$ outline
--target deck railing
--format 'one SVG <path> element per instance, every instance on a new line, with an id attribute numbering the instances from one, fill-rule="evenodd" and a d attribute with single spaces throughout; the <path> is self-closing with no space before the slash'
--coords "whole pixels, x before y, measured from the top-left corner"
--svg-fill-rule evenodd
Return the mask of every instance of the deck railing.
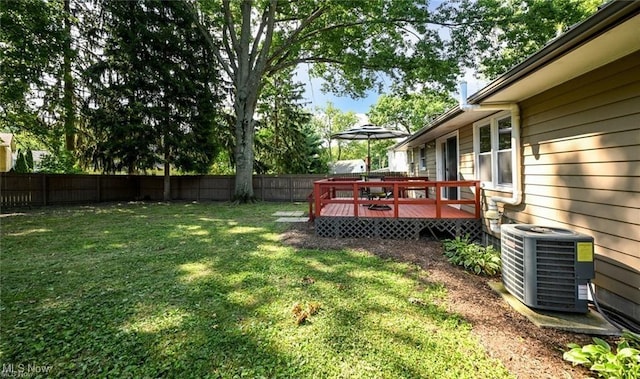
<path id="1" fill-rule="evenodd" d="M 384 205 L 393 205 L 393 218 L 399 218 L 399 209 L 404 205 L 435 205 L 436 219 L 442 218 L 443 207 L 454 205 L 474 205 L 474 218 L 480 218 L 480 180 L 447 181 L 412 180 L 412 178 L 402 178 L 402 180 L 366 181 L 362 180 L 326 179 L 314 181 L 314 191 L 310 199 L 310 218 L 313 219 L 321 215 L 322 210 L 326 204 L 352 204 L 354 217 L 359 217 L 359 206 L 363 204 Z M 442 197 L 443 189 L 452 187 L 459 188 L 471 188 L 474 198 L 448 199 Z M 420 198 L 408 197 L 410 191 L 419 191 L 425 195 Z M 371 188 L 385 188 L 378 196 L 371 196 Z M 385 196 L 386 192 L 391 194 L 390 198 Z M 429 197 L 430 193 L 435 197 Z"/>

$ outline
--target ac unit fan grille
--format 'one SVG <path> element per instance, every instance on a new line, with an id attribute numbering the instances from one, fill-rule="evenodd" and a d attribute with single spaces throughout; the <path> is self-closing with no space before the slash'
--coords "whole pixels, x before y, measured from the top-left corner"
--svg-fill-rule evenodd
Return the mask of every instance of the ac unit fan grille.
<path id="1" fill-rule="evenodd" d="M 503 281 L 505 288 L 515 296 L 521 299 L 524 299 L 524 253 L 523 239 L 521 236 L 504 233 L 502 238 L 506 240 L 501 243 L 501 255 L 503 269 L 502 270 Z"/>
<path id="2" fill-rule="evenodd" d="M 575 243 L 571 241 L 537 240 L 536 245 L 537 292 L 536 296 L 538 305 L 548 307 L 572 309 L 576 307 L 576 291 L 577 285 L 575 271 Z"/>

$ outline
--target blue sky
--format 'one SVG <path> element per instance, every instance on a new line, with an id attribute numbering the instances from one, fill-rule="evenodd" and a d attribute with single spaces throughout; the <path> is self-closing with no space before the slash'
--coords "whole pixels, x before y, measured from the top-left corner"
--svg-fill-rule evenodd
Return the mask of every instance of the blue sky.
<path id="1" fill-rule="evenodd" d="M 375 104 L 379 95 L 376 91 L 370 91 L 365 98 L 357 99 L 353 99 L 349 97 L 342 97 L 336 96 L 330 93 L 325 93 L 321 90 L 323 81 L 322 79 L 315 78 L 311 78 L 308 73 L 306 66 L 302 65 L 296 71 L 295 76 L 295 80 L 304 84 L 305 88 L 304 96 L 309 103 L 308 108 L 314 111 L 316 107 L 325 107 L 328 102 L 332 102 L 334 106 L 344 112 L 351 111 L 362 114 L 366 113 L 373 104 Z"/>
<path id="2" fill-rule="evenodd" d="M 368 92 L 366 98 L 357 99 L 353 99 L 349 97 L 342 97 L 334 95 L 330 93 L 323 93 L 321 89 L 323 81 L 317 78 L 310 78 L 305 67 L 301 66 L 296 72 L 295 80 L 304 84 L 305 88 L 304 96 L 309 103 L 307 107 L 314 112 L 316 107 L 325 107 L 328 101 L 332 102 L 334 106 L 344 112 L 352 111 L 357 114 L 363 114 L 367 113 L 370 107 L 375 104 L 380 95 L 375 91 Z M 486 83 L 474 78 L 472 72 L 468 72 L 462 80 L 468 81 L 468 95 L 471 95 L 483 87 Z M 453 95 L 457 98 L 457 93 Z"/>
<path id="3" fill-rule="evenodd" d="M 376 101 L 380 95 L 375 91 L 368 92 L 366 98 L 354 99 L 347 97 L 342 97 L 336 96 L 330 93 L 324 93 L 321 91 L 323 80 L 315 78 L 310 78 L 307 65 L 300 65 L 296 71 L 295 81 L 302 82 L 305 86 L 305 98 L 309 102 L 308 107 L 311 111 L 315 111 L 315 107 L 325 107 L 328 101 L 332 102 L 334 106 L 344 112 L 354 111 L 357 114 L 365 114 Z M 473 76 L 473 72 L 467 72 L 464 77 L 459 79 L 468 82 L 468 95 L 472 95 L 488 83 L 477 80 Z M 432 0 L 428 2 L 429 9 L 432 11 L 447 0 Z M 437 28 L 441 37 L 445 39 L 449 39 L 449 31 L 445 28 Z M 458 94 L 455 92 L 454 96 L 458 99 Z"/>

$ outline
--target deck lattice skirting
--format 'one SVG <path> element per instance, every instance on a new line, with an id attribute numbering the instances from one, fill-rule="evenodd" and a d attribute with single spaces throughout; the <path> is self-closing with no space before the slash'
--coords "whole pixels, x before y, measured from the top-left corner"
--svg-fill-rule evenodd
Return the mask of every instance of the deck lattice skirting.
<path id="1" fill-rule="evenodd" d="M 321 237 L 342 238 L 370 238 L 375 237 L 389 239 L 418 239 L 422 235 L 432 235 L 447 232 L 456 236 L 469 236 L 471 240 L 480 241 L 482 234 L 482 224 L 480 219 L 418 219 L 386 218 L 321 217 L 315 218 L 315 234 Z"/>

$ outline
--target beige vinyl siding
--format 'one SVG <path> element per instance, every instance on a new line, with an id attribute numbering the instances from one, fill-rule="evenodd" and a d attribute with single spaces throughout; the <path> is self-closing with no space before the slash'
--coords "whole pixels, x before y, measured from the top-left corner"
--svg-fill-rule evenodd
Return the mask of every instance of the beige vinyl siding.
<path id="1" fill-rule="evenodd" d="M 412 149 L 415 159 L 414 158 L 415 163 L 413 172 L 410 172 L 410 175 L 417 176 L 424 176 L 429 178 L 429 180 L 436 180 L 435 175 L 436 171 L 435 154 L 435 149 L 429 144 L 425 144 L 426 152 L 426 168 L 422 169 L 420 166 L 420 149 L 422 146 L 417 147 Z M 412 191 L 409 196 L 418 197 L 424 197 L 424 191 Z M 435 192 L 430 188 L 428 196 L 432 198 L 435 197 Z"/>
<path id="2" fill-rule="evenodd" d="M 596 262 L 596 283 L 599 287 L 622 298 L 624 304 L 614 306 L 631 312 L 634 318 L 640 317 L 640 53 L 635 53 L 618 61 L 545 92 L 521 103 L 522 125 L 522 145 L 524 196 L 522 206 L 505 208 L 505 216 L 517 222 L 559 225 L 593 236 L 595 240 Z"/>
<path id="3" fill-rule="evenodd" d="M 435 141 L 426 144 L 427 148 L 427 168 L 426 172 L 420 173 L 421 176 L 427 176 L 430 180 L 434 181 L 437 179 L 436 170 L 436 156 Z M 436 194 L 434 188 L 430 188 L 428 196 L 430 198 L 435 198 Z"/>
<path id="4" fill-rule="evenodd" d="M 474 165 L 473 136 L 473 128 L 469 125 L 459 130 L 459 147 L 460 161 L 459 174 L 460 180 L 475 180 Z"/>

